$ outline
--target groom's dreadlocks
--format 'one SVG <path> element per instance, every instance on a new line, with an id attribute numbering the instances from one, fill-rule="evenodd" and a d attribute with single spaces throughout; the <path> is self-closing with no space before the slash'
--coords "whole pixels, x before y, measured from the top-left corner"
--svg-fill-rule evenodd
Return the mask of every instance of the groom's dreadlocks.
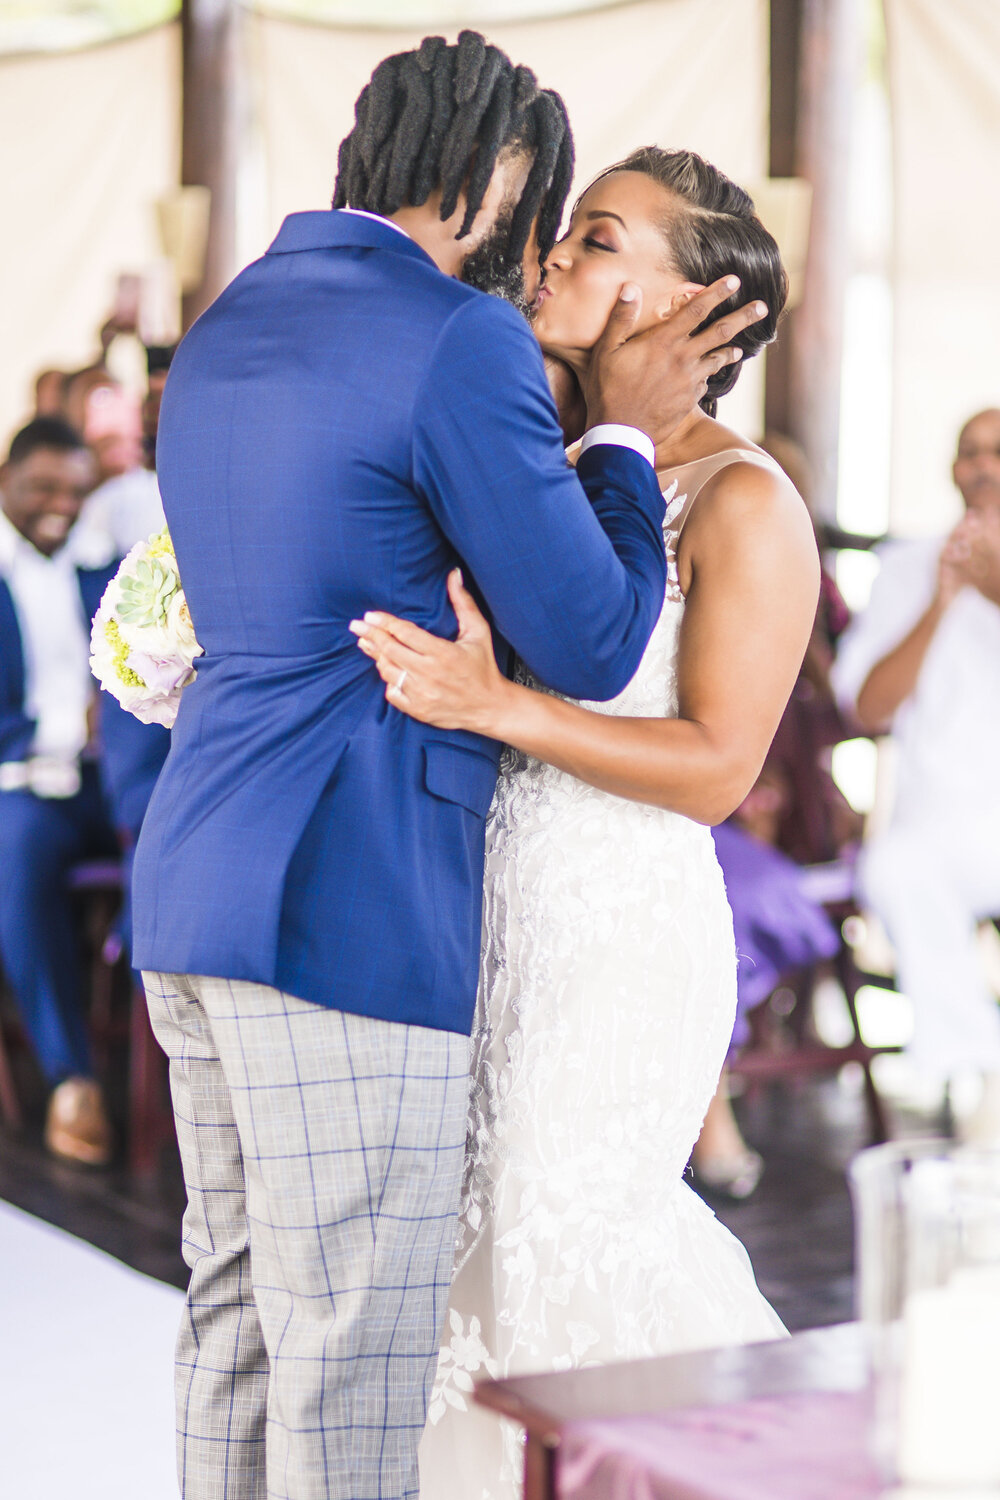
<path id="1" fill-rule="evenodd" d="M 517 65 L 475 31 L 465 30 L 453 46 L 440 37 L 426 37 L 416 50 L 388 57 L 377 68 L 356 102 L 355 127 L 341 144 L 333 208 L 352 207 L 387 216 L 405 204 L 421 206 L 437 186 L 442 191 L 441 218 L 445 221 L 454 213 L 464 187 L 467 209 L 456 239 L 469 233 L 501 152 L 514 145 L 535 152 L 534 161 L 512 220 L 506 255 L 520 261 L 537 213 L 540 254 L 544 260 L 553 245 L 573 173 L 573 144 L 565 107 L 558 93 L 540 89 L 533 71 Z"/>

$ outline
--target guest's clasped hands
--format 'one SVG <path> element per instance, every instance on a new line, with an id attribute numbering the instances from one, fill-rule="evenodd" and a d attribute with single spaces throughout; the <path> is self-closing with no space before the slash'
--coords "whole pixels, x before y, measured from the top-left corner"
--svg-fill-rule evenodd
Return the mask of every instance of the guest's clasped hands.
<path id="1" fill-rule="evenodd" d="M 939 591 L 943 603 L 948 603 L 966 585 L 974 587 L 985 597 L 1000 606 L 1000 511 L 991 507 L 969 508 L 949 536 L 941 555 L 939 570 Z"/>

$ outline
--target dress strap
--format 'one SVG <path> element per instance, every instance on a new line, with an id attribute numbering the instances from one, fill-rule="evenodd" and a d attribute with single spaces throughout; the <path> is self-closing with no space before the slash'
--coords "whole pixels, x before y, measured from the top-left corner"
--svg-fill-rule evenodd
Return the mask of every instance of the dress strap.
<path id="1" fill-rule="evenodd" d="M 698 495 L 703 487 L 724 468 L 740 462 L 748 462 L 776 473 L 782 472 L 777 462 L 768 455 L 755 449 L 730 448 L 670 469 L 658 470 L 657 477 L 665 497 L 668 501 L 667 525 L 676 543 Z"/>

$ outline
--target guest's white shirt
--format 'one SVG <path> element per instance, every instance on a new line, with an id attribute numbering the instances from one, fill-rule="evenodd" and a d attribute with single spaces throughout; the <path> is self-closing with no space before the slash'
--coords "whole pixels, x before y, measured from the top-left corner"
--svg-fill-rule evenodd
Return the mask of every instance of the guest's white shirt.
<path id="1" fill-rule="evenodd" d="M 124 556 L 137 542 L 144 541 L 164 528 L 165 522 L 156 475 L 150 470 L 138 468 L 108 480 L 92 492 L 86 502 L 78 525 L 102 530 L 111 536 L 117 555 Z"/>
<path id="2" fill-rule="evenodd" d="M 940 622 L 925 657 L 914 692 L 897 710 L 891 732 L 898 746 L 896 818 L 983 816 L 1000 809 L 1000 609 L 969 585 L 958 594 Z M 881 566 L 868 608 L 853 621 L 842 638 L 831 678 L 840 704 L 852 709 L 873 667 L 903 641 L 933 601 L 943 538 L 887 543 L 880 551 Z"/>
<path id="3" fill-rule="evenodd" d="M 96 687 L 89 666 L 89 622 L 85 617 L 76 570 L 78 566 L 98 566 L 111 560 L 111 549 L 94 530 L 71 531 L 66 543 L 51 558 L 40 553 L 0 511 L 0 574 L 9 587 L 20 629 L 25 663 L 25 713 L 37 722 L 31 754 L 69 761 L 77 758 L 88 740 L 87 709 Z"/>

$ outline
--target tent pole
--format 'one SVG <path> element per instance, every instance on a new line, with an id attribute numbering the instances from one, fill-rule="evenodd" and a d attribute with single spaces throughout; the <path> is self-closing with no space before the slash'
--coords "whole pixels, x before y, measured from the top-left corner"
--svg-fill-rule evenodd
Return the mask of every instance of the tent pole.
<path id="1" fill-rule="evenodd" d="M 860 52 L 861 9 L 856 0 L 770 0 L 771 109 L 770 114 L 770 175 L 806 178 L 813 186 L 812 223 L 802 303 L 784 318 L 778 344 L 767 356 L 765 419 L 768 429 L 787 433 L 804 448 L 814 477 L 814 501 L 819 518 L 833 520 L 836 507 L 842 337 L 849 252 L 849 155 L 852 95 Z"/>
<path id="2" fill-rule="evenodd" d="M 182 185 L 205 185 L 212 193 L 204 277 L 200 286 L 183 297 L 183 325 L 185 330 L 218 295 L 236 271 L 236 188 L 238 153 L 238 107 L 237 0 L 182 0 Z"/>

